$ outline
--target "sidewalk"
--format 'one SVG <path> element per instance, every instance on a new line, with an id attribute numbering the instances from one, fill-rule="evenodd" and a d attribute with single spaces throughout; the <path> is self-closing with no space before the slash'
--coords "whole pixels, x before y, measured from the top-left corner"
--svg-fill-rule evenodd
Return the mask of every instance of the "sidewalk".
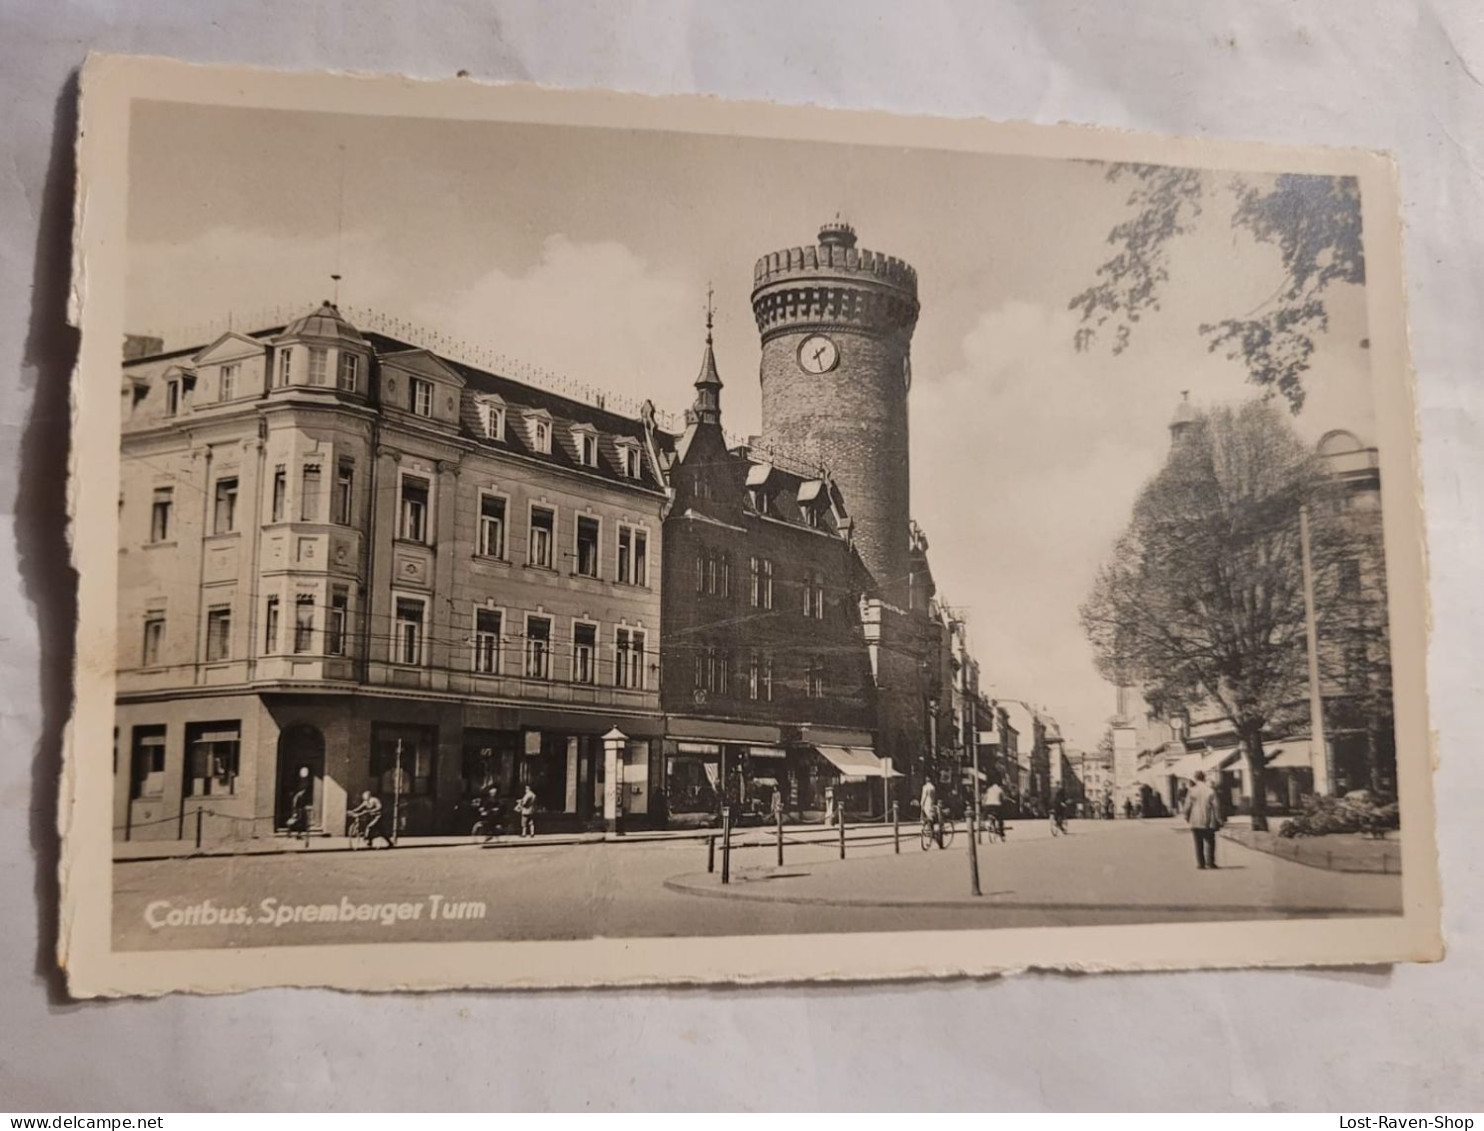
<path id="1" fill-rule="evenodd" d="M 783 868 L 751 858 L 733 861 L 730 884 L 722 885 L 719 873 L 689 872 L 666 879 L 668 890 L 700 897 L 816 906 L 1041 910 L 1066 913 L 1101 912 L 1131 917 L 1265 918 L 1401 914 L 1401 878 L 1396 875 L 1356 875 L 1316 870 L 1226 841 L 1218 871 L 1200 871 L 1193 865 L 1188 832 L 1175 822 L 1151 821 L 1074 824 L 1071 836 L 1053 839 L 1033 833 L 979 849 L 981 897 L 970 894 L 968 861 L 962 836 L 948 851 L 864 851 L 840 861 L 818 847 L 796 849 Z"/>
<path id="2" fill-rule="evenodd" d="M 364 851 L 360 846 L 353 847 L 346 836 L 317 835 L 306 842 L 294 837 L 280 836 L 205 843 L 198 849 L 192 840 L 149 840 L 113 842 L 114 863 L 187 858 Z M 720 829 L 637 830 L 621 834 L 595 831 L 542 834 L 530 838 L 508 835 L 485 841 L 468 836 L 428 836 L 400 838 L 397 849 L 448 848 L 512 849 L 608 843 L 640 844 L 661 841 L 701 841 L 714 836 L 720 846 Z M 816 824 L 784 824 L 785 844 L 832 843 L 839 837 L 838 828 Z M 774 826 L 748 826 L 732 830 L 733 843 L 739 846 L 776 843 Z M 891 824 L 847 825 L 847 842 L 866 841 L 893 835 Z M 903 844 L 917 837 L 917 827 L 902 825 Z M 385 851 L 384 844 L 374 851 Z"/>
<path id="3" fill-rule="evenodd" d="M 1221 830 L 1222 837 L 1245 847 L 1319 869 L 1337 872 L 1401 875 L 1401 844 L 1398 840 L 1366 838 L 1356 834 L 1337 834 L 1306 838 L 1283 838 L 1274 831 L 1257 832 L 1246 826 L 1232 824 Z"/>

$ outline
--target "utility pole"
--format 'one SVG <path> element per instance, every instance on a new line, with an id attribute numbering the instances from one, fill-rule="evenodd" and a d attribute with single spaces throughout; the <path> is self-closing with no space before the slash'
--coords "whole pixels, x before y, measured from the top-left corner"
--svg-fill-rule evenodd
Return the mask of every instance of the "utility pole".
<path id="1" fill-rule="evenodd" d="M 1315 794 L 1322 796 L 1330 795 L 1332 786 L 1331 758 L 1326 736 L 1319 670 L 1317 629 L 1314 594 L 1314 579 L 1308 506 L 1300 506 L 1300 530 L 1308 669 L 1309 708 L 1311 729 L 1311 761 Z"/>

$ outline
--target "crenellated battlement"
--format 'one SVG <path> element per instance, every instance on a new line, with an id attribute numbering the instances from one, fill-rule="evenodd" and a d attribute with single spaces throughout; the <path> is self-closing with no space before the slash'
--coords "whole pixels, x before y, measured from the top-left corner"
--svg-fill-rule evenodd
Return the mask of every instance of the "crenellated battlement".
<path id="1" fill-rule="evenodd" d="M 870 250 L 836 244 L 821 244 L 784 249 L 773 252 L 757 260 L 754 273 L 755 288 L 803 277 L 813 276 L 823 271 L 836 275 L 855 276 L 864 281 L 873 281 L 907 291 L 915 299 L 917 292 L 917 273 L 912 266 L 899 258 Z"/>

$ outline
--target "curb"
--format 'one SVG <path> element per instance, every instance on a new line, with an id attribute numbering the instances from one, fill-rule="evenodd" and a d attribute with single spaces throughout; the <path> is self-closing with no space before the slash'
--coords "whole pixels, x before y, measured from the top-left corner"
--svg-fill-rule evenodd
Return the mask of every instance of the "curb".
<path id="1" fill-rule="evenodd" d="M 397 843 L 398 850 L 446 848 L 501 850 L 598 844 L 649 844 L 669 842 L 703 842 L 721 835 L 717 828 L 679 831 L 647 830 L 624 834 L 597 832 L 529 838 L 509 836 L 486 842 L 476 842 L 471 838 L 447 837 L 414 838 Z M 284 846 L 244 851 L 203 850 L 180 852 L 154 852 L 146 854 L 112 857 L 113 865 L 162 861 L 291 856 L 311 856 L 387 850 L 352 848 L 344 836 L 318 838 L 339 843 L 310 848 L 300 847 L 298 841 L 285 841 Z M 839 833 L 816 825 L 786 826 L 785 835 L 819 834 L 800 843 L 832 843 Z M 879 824 L 847 826 L 847 840 L 852 841 L 878 835 Z M 740 845 L 734 842 L 734 847 L 762 847 L 766 845 Z M 749 827 L 747 832 L 756 832 L 757 828 Z"/>
<path id="2" fill-rule="evenodd" d="M 981 902 L 969 897 L 957 900 L 872 899 L 861 897 L 810 897 L 721 890 L 686 882 L 708 873 L 687 873 L 664 880 L 663 887 L 675 893 L 703 898 L 817 907 L 987 911 L 1037 911 L 1151 913 L 1189 913 L 1193 911 L 1253 916 L 1260 915 L 1280 919 L 1323 918 L 1375 918 L 1396 917 L 1399 912 L 1344 908 L 1315 908 L 1289 909 L 1255 905 L 1207 905 L 1193 909 L 1189 904 L 1123 904 L 996 900 L 993 893 L 980 897 Z"/>

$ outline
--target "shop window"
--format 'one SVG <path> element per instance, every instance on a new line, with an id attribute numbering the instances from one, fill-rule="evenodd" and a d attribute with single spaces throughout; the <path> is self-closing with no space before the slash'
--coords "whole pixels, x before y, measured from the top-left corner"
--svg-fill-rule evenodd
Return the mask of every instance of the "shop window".
<path id="1" fill-rule="evenodd" d="M 576 551 L 576 571 L 579 575 L 595 578 L 599 576 L 600 523 L 598 519 L 586 516 L 578 516 L 576 523 L 575 541 Z"/>
<path id="2" fill-rule="evenodd" d="M 240 722 L 239 721 L 189 724 L 186 729 L 186 770 L 184 787 L 186 796 L 225 796 L 234 794 L 240 759 Z"/>
<path id="3" fill-rule="evenodd" d="M 590 623 L 575 623 L 573 629 L 572 682 L 583 684 L 592 684 L 596 682 L 597 626 Z"/>
<path id="4" fill-rule="evenodd" d="M 386 808 L 386 819 L 390 821 L 393 802 L 397 797 L 428 796 L 433 792 L 435 769 L 436 729 L 428 727 L 400 726 L 380 724 L 373 726 L 372 755 L 372 768 L 380 798 Z"/>
<path id="5" fill-rule="evenodd" d="M 220 606 L 209 610 L 207 614 L 206 662 L 223 661 L 229 659 L 231 654 L 231 610 L 229 606 Z"/>
<path id="6" fill-rule="evenodd" d="M 166 728 L 162 725 L 134 726 L 132 736 L 130 790 L 131 800 L 163 797 L 164 788 Z"/>
<path id="7" fill-rule="evenodd" d="M 213 534 L 229 534 L 235 530 L 235 513 L 238 495 L 238 479 L 234 476 L 218 479 L 216 484 L 213 511 Z"/>

